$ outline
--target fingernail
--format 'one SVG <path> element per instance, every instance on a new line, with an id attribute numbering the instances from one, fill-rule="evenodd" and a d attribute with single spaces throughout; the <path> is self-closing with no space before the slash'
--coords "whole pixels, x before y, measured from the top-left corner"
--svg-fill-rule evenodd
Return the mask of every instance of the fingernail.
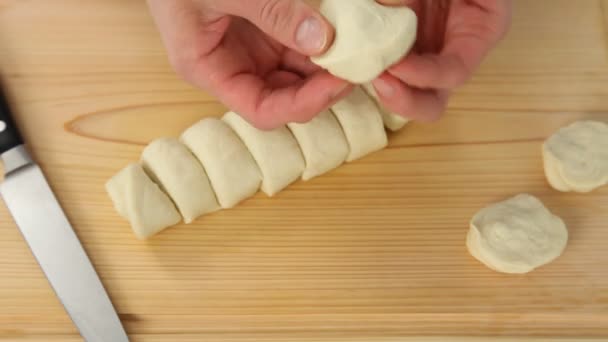
<path id="1" fill-rule="evenodd" d="M 393 87 L 387 82 L 382 79 L 377 79 L 373 84 L 374 87 L 378 93 L 380 95 L 383 97 L 388 98 L 392 97 L 395 91 Z"/>
<path id="2" fill-rule="evenodd" d="M 301 49 L 312 54 L 320 53 L 325 46 L 327 39 L 328 32 L 321 20 L 313 16 L 311 16 L 301 22 L 296 31 L 296 45 Z"/>

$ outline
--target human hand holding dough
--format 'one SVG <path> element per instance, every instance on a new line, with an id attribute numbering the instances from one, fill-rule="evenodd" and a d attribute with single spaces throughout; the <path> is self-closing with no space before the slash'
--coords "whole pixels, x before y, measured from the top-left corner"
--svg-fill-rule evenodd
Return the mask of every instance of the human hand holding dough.
<path id="1" fill-rule="evenodd" d="M 407 4 L 417 15 L 418 31 L 415 44 L 407 56 L 390 67 L 380 77 L 373 81 L 374 86 L 378 93 L 384 106 L 393 112 L 416 121 L 433 121 L 439 119 L 444 113 L 451 94 L 470 79 L 486 57 L 497 45 L 507 32 L 511 22 L 512 0 L 470 0 L 464 1 L 448 0 L 377 0 L 395 6 Z"/>
<path id="2" fill-rule="evenodd" d="M 336 31 L 333 43 L 325 53 L 311 59 L 314 63 L 321 66 L 337 77 L 359 84 L 370 82 L 382 74 L 385 70 L 405 56 L 413 46 L 416 38 L 417 28 L 416 14 L 410 9 L 406 7 L 390 7 L 379 4 L 372 0 L 323 0 L 320 8 L 321 12 L 334 26 Z"/>
<path id="3" fill-rule="evenodd" d="M 344 96 L 350 89 L 349 83 L 332 75 L 310 61 L 309 57 L 323 53 L 333 41 L 334 29 L 316 9 L 302 0 L 147 0 L 153 18 L 159 30 L 174 70 L 186 80 L 213 95 L 227 107 L 243 116 L 257 128 L 271 129 L 282 126 L 290 122 L 306 122 Z"/>

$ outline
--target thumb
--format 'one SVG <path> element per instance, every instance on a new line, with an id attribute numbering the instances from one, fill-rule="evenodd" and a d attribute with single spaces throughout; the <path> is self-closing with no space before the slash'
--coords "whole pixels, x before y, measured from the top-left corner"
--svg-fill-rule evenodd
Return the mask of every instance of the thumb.
<path id="1" fill-rule="evenodd" d="M 230 1 L 235 8 L 229 10 L 230 14 L 236 15 L 245 18 L 254 24 L 267 34 L 286 46 L 308 56 L 312 56 L 322 54 L 334 40 L 334 30 L 332 26 L 321 14 L 301 0 L 248 0 L 246 1 Z"/>

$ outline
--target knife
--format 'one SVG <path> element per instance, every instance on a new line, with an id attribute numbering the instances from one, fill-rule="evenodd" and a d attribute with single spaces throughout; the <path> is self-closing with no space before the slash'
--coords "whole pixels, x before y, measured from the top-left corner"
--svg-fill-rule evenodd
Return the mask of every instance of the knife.
<path id="1" fill-rule="evenodd" d="M 88 342 L 125 342 L 129 341 L 116 312 L 96 272 L 38 165 L 32 159 L 25 148 L 20 134 L 14 122 L 5 95 L 0 88 L 0 157 L 4 163 L 5 179 L 0 186 L 0 193 L 13 218 L 55 292 L 82 336 Z"/>

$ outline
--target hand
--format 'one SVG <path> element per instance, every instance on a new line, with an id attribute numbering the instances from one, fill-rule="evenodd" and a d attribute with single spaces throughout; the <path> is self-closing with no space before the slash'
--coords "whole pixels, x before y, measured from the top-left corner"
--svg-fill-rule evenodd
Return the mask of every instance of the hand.
<path id="1" fill-rule="evenodd" d="M 323 53 L 333 42 L 334 31 L 332 26 L 318 13 L 301 0 L 147 0 L 168 51 L 171 63 L 175 70 L 191 83 L 210 92 L 226 105 L 260 129 L 272 129 L 289 122 L 307 122 L 320 112 L 334 104 L 351 90 L 351 86 L 311 63 L 308 57 Z"/>
<path id="2" fill-rule="evenodd" d="M 419 31 L 416 45 L 410 54 L 400 62 L 393 66 L 373 83 L 384 105 L 396 113 L 415 120 L 430 121 L 438 119 L 444 112 L 450 92 L 467 81 L 482 62 L 487 53 L 500 41 L 508 30 L 511 19 L 511 0 L 377 0 L 385 5 L 407 5 L 417 13 L 419 20 Z"/>

